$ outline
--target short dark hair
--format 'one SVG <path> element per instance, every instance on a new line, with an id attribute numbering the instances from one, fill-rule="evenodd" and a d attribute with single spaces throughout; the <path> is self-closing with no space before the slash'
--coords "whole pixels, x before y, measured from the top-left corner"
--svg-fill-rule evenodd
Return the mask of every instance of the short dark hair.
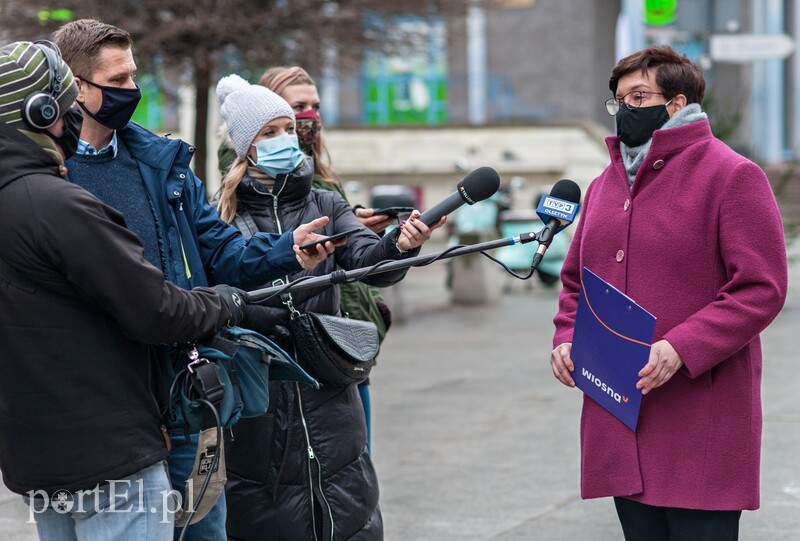
<path id="1" fill-rule="evenodd" d="M 53 40 L 60 47 L 64 61 L 69 65 L 75 75 L 80 78 L 89 78 L 97 68 L 98 54 L 103 47 L 110 46 L 127 49 L 132 47 L 132 38 L 128 32 L 95 19 L 80 19 L 66 24 L 57 30 L 53 35 Z"/>
<path id="2" fill-rule="evenodd" d="M 620 78 L 639 69 L 643 74 L 647 72 L 649 68 L 655 68 L 655 81 L 666 99 L 670 99 L 679 94 L 685 95 L 688 103 L 702 103 L 705 90 L 705 80 L 699 68 L 689 60 L 685 54 L 679 55 L 672 47 L 665 45 L 654 45 L 632 54 L 620 60 L 612 70 L 609 87 L 615 96 Z"/>

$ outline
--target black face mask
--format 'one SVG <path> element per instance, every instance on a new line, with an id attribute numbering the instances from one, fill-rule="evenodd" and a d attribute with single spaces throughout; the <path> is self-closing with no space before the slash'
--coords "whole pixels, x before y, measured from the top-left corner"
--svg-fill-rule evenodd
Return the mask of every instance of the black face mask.
<path id="1" fill-rule="evenodd" d="M 615 117 L 617 134 L 621 142 L 630 147 L 637 147 L 647 142 L 652 136 L 654 131 L 661 128 L 669 119 L 669 115 L 666 106 L 669 102 L 667 104 L 631 109 L 624 105 L 620 107 Z"/>
<path id="2" fill-rule="evenodd" d="M 76 154 L 79 142 L 83 119 L 81 112 L 77 107 L 73 107 L 63 116 L 65 124 L 64 134 L 59 137 L 53 136 L 50 132 L 46 132 L 60 147 L 65 157 L 66 161 Z"/>
<path id="3" fill-rule="evenodd" d="M 93 114 L 85 107 L 83 103 L 78 102 L 81 108 L 92 118 L 101 124 L 109 128 L 116 130 L 121 130 L 128 124 L 141 98 L 141 92 L 138 86 L 133 89 L 122 88 L 98 85 L 86 79 L 81 80 L 100 89 L 102 93 L 102 104 L 98 112 Z"/>

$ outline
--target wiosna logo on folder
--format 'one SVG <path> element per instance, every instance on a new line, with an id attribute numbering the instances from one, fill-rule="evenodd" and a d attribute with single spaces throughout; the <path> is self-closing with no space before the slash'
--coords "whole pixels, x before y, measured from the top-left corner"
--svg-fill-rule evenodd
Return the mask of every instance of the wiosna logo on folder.
<path id="1" fill-rule="evenodd" d="M 656 318 L 637 304 L 630 298 L 603 280 L 586 267 L 582 271 L 582 285 L 579 296 L 571 354 L 575 367 L 572 375 L 577 387 L 630 428 L 636 430 L 642 394 L 635 386 L 639 379 L 638 373 L 647 363 L 655 329 Z"/>

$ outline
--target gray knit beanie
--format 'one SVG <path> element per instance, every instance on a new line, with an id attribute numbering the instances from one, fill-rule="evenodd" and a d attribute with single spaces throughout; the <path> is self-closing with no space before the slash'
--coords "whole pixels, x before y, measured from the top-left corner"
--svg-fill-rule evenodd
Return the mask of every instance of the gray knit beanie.
<path id="1" fill-rule="evenodd" d="M 0 48 L 0 120 L 17 128 L 30 129 L 22 120 L 22 105 L 27 96 L 37 90 L 47 91 L 50 85 L 48 64 L 45 55 L 39 48 L 47 45 L 21 41 L 8 44 Z M 62 61 L 61 71 L 62 79 L 61 89 L 56 98 L 62 116 L 68 112 L 78 94 L 78 88 L 68 64 Z"/>
<path id="2" fill-rule="evenodd" d="M 272 91 L 260 85 L 252 85 L 237 75 L 229 75 L 221 79 L 217 85 L 216 92 L 221 104 L 221 115 L 227 125 L 228 132 L 232 141 L 234 149 L 239 157 L 246 155 L 249 147 L 261 128 L 267 123 L 279 117 L 289 117 L 294 121 L 295 117 L 291 106 L 282 98 Z"/>

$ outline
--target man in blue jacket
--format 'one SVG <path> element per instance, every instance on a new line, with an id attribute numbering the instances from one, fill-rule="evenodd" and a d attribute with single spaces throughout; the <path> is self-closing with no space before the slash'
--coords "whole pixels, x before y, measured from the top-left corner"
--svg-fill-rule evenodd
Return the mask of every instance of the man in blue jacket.
<path id="1" fill-rule="evenodd" d="M 215 209 L 208 204 L 204 186 L 188 167 L 195 148 L 182 141 L 160 137 L 129 121 L 141 96 L 133 79 L 137 70 L 131 51 L 132 41 L 128 32 L 90 18 L 65 24 L 53 35 L 80 88 L 77 101 L 84 115 L 78 153 L 65 163 L 69 170 L 69 180 L 87 189 L 104 202 L 122 212 L 129 228 L 141 238 L 147 260 L 163 271 L 168 280 L 184 288 L 223 283 L 246 289 L 262 285 L 275 278 L 291 274 L 302 268 L 311 269 L 336 248 L 330 242 L 310 256 L 296 246 L 317 239 L 313 231 L 328 222 L 327 216 L 280 235 L 259 233 L 245 240 L 236 228 L 222 221 Z M 192 473 L 197 447 L 197 435 L 185 438 L 182 418 L 169 419 L 169 430 L 173 448 L 168 460 L 173 488 L 183 492 L 185 483 Z M 186 540 L 226 540 L 224 493 L 206 517 L 190 526 Z M 178 369 L 188 361 L 178 351 L 163 349 L 163 387 L 167 389 Z"/>

